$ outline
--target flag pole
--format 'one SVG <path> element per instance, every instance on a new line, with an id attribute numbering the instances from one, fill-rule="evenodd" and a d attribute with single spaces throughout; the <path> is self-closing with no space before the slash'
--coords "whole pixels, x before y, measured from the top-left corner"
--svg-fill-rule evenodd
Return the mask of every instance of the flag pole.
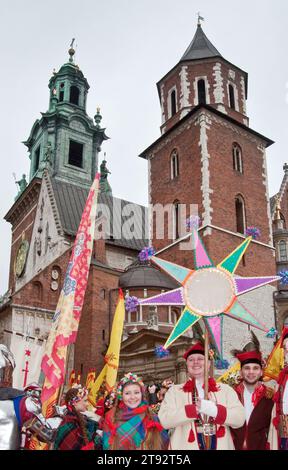
<path id="1" fill-rule="evenodd" d="M 65 374 L 63 382 L 61 385 L 59 390 L 59 394 L 57 400 L 57 405 L 58 407 L 61 403 L 61 400 L 63 392 L 65 385 L 65 381 L 67 373 L 69 362 L 68 363 L 71 351 L 72 345 L 72 344 L 69 344 L 67 348 L 66 356 L 65 360 L 65 364 L 67 365 L 65 372 Z"/>
<path id="2" fill-rule="evenodd" d="M 207 328 L 205 328 L 205 354 L 204 373 L 204 399 L 207 400 L 208 398 L 208 385 L 209 365 L 209 340 Z"/>

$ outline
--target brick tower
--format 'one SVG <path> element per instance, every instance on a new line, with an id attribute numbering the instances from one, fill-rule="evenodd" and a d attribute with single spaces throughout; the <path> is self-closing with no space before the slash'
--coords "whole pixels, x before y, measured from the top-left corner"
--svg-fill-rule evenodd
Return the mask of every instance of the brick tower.
<path id="1" fill-rule="evenodd" d="M 139 156 L 148 160 L 149 184 L 149 204 L 165 206 L 163 237 L 159 237 L 159 225 L 161 217 L 151 216 L 151 240 L 159 256 L 193 269 L 193 254 L 191 249 L 181 249 L 181 240 L 185 235 L 180 216 L 181 204 L 186 205 L 186 219 L 191 213 L 191 204 L 197 205 L 200 222 L 200 233 L 213 261 L 217 263 L 223 259 L 244 240 L 246 226 L 257 226 L 261 232 L 261 238 L 252 242 L 236 273 L 245 276 L 275 274 L 275 264 L 266 165 L 266 149 L 274 142 L 249 127 L 249 120 L 246 114 L 246 105 L 248 81 L 247 73 L 224 58 L 207 38 L 199 22 L 192 41 L 180 60 L 157 84 L 162 114 L 161 136 Z M 272 293 L 274 287 L 269 286 L 244 296 L 252 311 L 259 314 L 269 326 L 274 324 L 274 313 L 272 307 Z M 228 331 L 230 327 L 226 321 L 226 339 L 231 336 Z"/>

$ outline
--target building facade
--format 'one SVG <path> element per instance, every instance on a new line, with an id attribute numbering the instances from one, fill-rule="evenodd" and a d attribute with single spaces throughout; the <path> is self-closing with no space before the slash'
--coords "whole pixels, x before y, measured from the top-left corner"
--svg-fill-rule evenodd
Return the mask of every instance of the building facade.
<path id="1" fill-rule="evenodd" d="M 139 155 L 148 161 L 149 185 L 149 202 L 154 209 L 156 205 L 166 208 L 162 233 L 157 224 L 160 219 L 156 209 L 151 216 L 151 239 L 159 257 L 193 269 L 193 251 L 189 245 L 184 246 L 186 218 L 196 212 L 200 218 L 200 233 L 211 258 L 216 263 L 220 262 L 244 240 L 247 226 L 257 226 L 261 232 L 261 238 L 252 242 L 235 273 L 241 276 L 261 276 L 275 273 L 275 253 L 273 242 L 266 162 L 266 149 L 274 142 L 250 128 L 246 108 L 248 78 L 247 73 L 224 58 L 206 37 L 199 23 L 194 38 L 180 60 L 157 84 L 162 116 L 161 136 Z M 258 291 L 240 297 L 244 304 L 267 324 L 273 326 L 275 322 L 272 295 L 275 287 L 267 286 Z M 227 356 L 235 340 L 235 322 L 225 318 L 224 328 L 225 352 Z M 264 350 L 269 351 L 271 344 L 261 332 L 259 337 L 263 343 Z M 243 336 L 247 330 L 247 325 L 237 324 L 239 335 Z"/>
<path id="2" fill-rule="evenodd" d="M 162 116 L 161 136 L 139 155 L 147 160 L 149 177 L 149 201 L 154 211 L 135 204 L 134 225 L 139 228 L 137 237 L 126 237 L 122 229 L 127 222 L 126 206 L 130 203 L 113 196 L 105 160 L 99 165 L 99 153 L 107 138 L 99 108 L 93 120 L 85 113 L 89 84 L 74 59 L 74 48 L 69 48 L 69 60 L 49 80 L 49 108 L 33 125 L 29 138 L 25 141 L 31 162 L 29 184 L 23 180 L 15 201 L 5 217 L 12 229 L 9 287 L 0 305 L 0 334 L 8 346 L 14 333 L 42 343 L 47 338 L 87 195 L 97 170 L 102 171 L 94 246 L 86 294 L 76 343 L 70 354 L 69 370 L 74 367 L 84 377 L 90 368 L 101 370 L 108 343 L 119 286 L 127 296 L 148 297 L 177 287 L 174 282 L 148 262 L 144 263 L 137 261 L 138 252 L 151 242 L 160 257 L 192 269 L 194 265 L 193 251 L 187 241 L 185 219 L 196 212 L 200 218 L 200 233 L 212 260 L 218 263 L 244 240 L 247 226 L 257 226 L 261 232 L 261 238 L 252 242 L 237 271 L 239 276 L 272 275 L 276 271 L 266 164 L 266 150 L 273 142 L 251 128 L 246 113 L 248 74 L 224 58 L 207 38 L 199 23 L 193 40 L 178 63 L 157 84 Z M 139 373 L 146 380 L 171 378 L 178 382 L 185 379 L 185 363 L 182 356 L 192 337 L 202 335 L 199 327 L 189 331 L 172 345 L 170 358 L 160 360 L 155 357 L 154 348 L 164 344 L 181 313 L 181 308 L 167 307 L 156 308 L 142 307 L 133 313 L 126 312 L 119 374 L 129 370 Z M 270 285 L 242 296 L 243 303 L 269 327 L 275 326 L 273 302 L 274 287 Z M 241 340 L 248 332 L 247 326 L 237 322 L 237 336 L 235 332 L 236 323 L 230 319 L 224 319 L 225 358 L 229 359 L 229 349 L 241 346 Z M 270 352 L 272 341 L 257 333 L 266 353 Z"/>

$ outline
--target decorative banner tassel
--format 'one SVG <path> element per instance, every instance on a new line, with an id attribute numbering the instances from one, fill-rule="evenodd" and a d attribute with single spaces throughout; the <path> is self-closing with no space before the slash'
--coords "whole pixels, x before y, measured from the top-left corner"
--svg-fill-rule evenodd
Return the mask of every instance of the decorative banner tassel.
<path id="1" fill-rule="evenodd" d="M 193 429 L 191 427 L 190 433 L 189 431 L 189 435 L 188 442 L 189 442 L 191 443 L 195 441 L 195 437 Z"/>
<path id="2" fill-rule="evenodd" d="M 154 349 L 156 357 L 161 358 L 168 357 L 170 355 L 170 351 L 166 349 L 162 346 L 158 346 Z"/>
<path id="3" fill-rule="evenodd" d="M 245 234 L 247 237 L 251 235 L 254 240 L 258 240 L 260 238 L 261 234 L 259 228 L 252 226 L 250 226 L 245 230 Z"/>
<path id="4" fill-rule="evenodd" d="M 266 335 L 267 338 L 270 338 L 274 339 L 277 334 L 277 331 L 273 326 L 268 332 Z"/>
<path id="5" fill-rule="evenodd" d="M 278 277 L 279 275 L 281 279 L 280 282 L 281 284 L 286 285 L 288 284 L 288 270 L 283 270 L 278 273 Z"/>
<path id="6" fill-rule="evenodd" d="M 220 426 L 217 430 L 216 433 L 216 437 L 219 438 L 224 437 L 225 435 L 225 428 L 224 426 Z"/>

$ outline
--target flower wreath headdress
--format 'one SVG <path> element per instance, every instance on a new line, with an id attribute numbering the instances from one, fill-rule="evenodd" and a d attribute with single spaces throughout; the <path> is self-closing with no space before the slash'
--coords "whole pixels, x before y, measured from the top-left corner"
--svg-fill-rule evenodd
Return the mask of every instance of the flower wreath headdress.
<path id="1" fill-rule="evenodd" d="M 134 383 L 139 384 L 142 390 L 144 390 L 144 383 L 143 383 L 141 378 L 136 375 L 136 374 L 130 372 L 126 374 L 125 374 L 123 378 L 119 381 L 116 392 L 118 400 L 122 400 L 123 390 L 124 386 L 129 383 Z"/>
<path id="2" fill-rule="evenodd" d="M 82 385 L 76 384 L 78 385 L 71 387 L 77 389 L 77 395 L 70 399 L 68 404 L 71 406 L 80 401 L 88 396 L 89 392 L 87 388 L 85 387 L 80 386 Z"/>

